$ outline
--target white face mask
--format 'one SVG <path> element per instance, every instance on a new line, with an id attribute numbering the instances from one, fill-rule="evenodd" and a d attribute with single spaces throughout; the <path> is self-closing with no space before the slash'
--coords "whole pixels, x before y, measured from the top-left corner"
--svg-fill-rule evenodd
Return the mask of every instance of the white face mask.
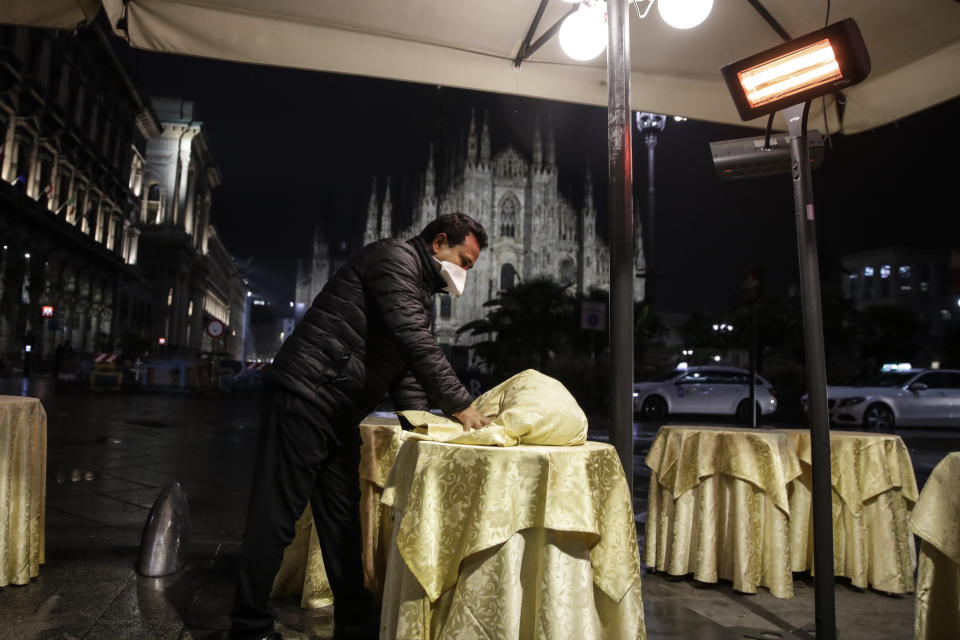
<path id="1" fill-rule="evenodd" d="M 444 290 L 459 297 L 462 295 L 464 288 L 467 275 L 467 270 L 449 261 L 441 261 L 434 258 L 440 266 L 441 275 L 447 284 Z"/>

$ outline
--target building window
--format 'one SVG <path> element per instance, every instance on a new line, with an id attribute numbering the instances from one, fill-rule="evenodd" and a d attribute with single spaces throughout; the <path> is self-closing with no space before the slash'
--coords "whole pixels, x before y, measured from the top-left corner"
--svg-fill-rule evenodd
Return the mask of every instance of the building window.
<path id="1" fill-rule="evenodd" d="M 909 265 L 903 265 L 898 268 L 899 286 L 900 295 L 907 296 L 912 295 L 912 290 L 911 269 Z"/>
<path id="2" fill-rule="evenodd" d="M 930 293 L 931 270 L 929 264 L 920 264 L 918 270 L 919 292 L 929 295 Z"/>
<path id="3" fill-rule="evenodd" d="M 502 266 L 500 278 L 500 290 L 508 290 L 513 289 L 516 285 L 517 274 L 515 269 L 512 264 L 507 263 Z"/>
<path id="4" fill-rule="evenodd" d="M 516 199 L 512 194 L 508 194 L 504 199 L 501 206 L 501 214 L 500 235 L 506 237 L 515 237 L 516 229 L 516 222 L 517 204 Z"/>
<path id="5" fill-rule="evenodd" d="M 573 261 L 569 259 L 563 259 L 560 264 L 560 282 L 564 285 L 569 285 L 575 283 L 576 272 Z"/>
<path id="6" fill-rule="evenodd" d="M 160 186 L 156 183 L 149 185 L 147 201 L 146 222 L 149 224 L 158 224 L 161 222 L 160 218 L 161 212 L 160 208 L 161 194 Z"/>
<path id="7" fill-rule="evenodd" d="M 440 294 L 440 316 L 443 318 L 450 318 L 452 314 L 452 306 L 451 299 L 450 295 L 446 294 Z"/>
<path id="8" fill-rule="evenodd" d="M 22 138 L 18 146 L 16 169 L 14 179 L 22 184 L 24 188 L 28 187 L 27 182 L 30 178 L 31 164 L 33 153 L 33 146 L 28 138 Z"/>

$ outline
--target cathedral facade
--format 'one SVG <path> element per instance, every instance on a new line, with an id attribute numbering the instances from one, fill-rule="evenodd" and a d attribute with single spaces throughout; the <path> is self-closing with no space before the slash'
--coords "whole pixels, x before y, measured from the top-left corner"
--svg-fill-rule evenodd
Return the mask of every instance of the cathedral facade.
<path id="1" fill-rule="evenodd" d="M 363 239 L 364 245 L 383 237 L 413 238 L 436 216 L 454 212 L 465 212 L 483 225 L 489 237 L 489 245 L 469 272 L 462 297 L 440 296 L 436 306 L 435 334 L 442 345 L 467 345 L 472 341 L 470 335 L 457 336 L 457 330 L 468 322 L 487 316 L 483 304 L 526 279 L 545 276 L 570 286 L 572 291 L 585 293 L 592 288 L 609 289 L 609 246 L 597 232 L 597 214 L 590 171 L 585 172 L 583 205 L 578 209 L 558 188 L 558 171 L 553 132 L 549 124 L 543 134 L 538 123 L 532 132 L 531 158 L 524 155 L 512 144 L 492 155 L 488 120 L 485 116 L 480 128 L 472 115 L 466 142 L 451 167 L 436 167 L 432 143 L 409 225 L 397 229 L 389 183 L 380 202 L 375 182 L 372 186 Z M 297 300 L 309 304 L 329 276 L 332 268 L 329 245 L 320 234 L 315 237 L 312 258 L 303 263 L 298 279 Z M 643 299 L 642 279 L 635 280 L 635 299 Z M 642 271 L 643 257 L 639 248 L 635 260 L 635 271 Z M 446 187 L 438 193 L 438 175 L 448 176 Z"/>

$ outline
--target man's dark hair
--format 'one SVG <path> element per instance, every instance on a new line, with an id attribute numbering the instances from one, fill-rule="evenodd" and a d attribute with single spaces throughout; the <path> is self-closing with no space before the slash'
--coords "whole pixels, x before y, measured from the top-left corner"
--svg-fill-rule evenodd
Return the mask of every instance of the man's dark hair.
<path id="1" fill-rule="evenodd" d="M 421 232 L 420 237 L 429 244 L 441 233 L 445 233 L 451 246 L 462 244 L 467 236 L 471 234 L 475 237 L 480 249 L 485 249 L 488 245 L 487 235 L 482 225 L 464 213 L 452 213 L 442 215 L 430 222 Z"/>

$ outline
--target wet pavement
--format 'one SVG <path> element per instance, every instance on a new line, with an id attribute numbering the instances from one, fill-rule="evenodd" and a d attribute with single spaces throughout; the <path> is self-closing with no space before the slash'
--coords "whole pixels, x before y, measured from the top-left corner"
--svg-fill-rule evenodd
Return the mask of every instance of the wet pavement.
<path id="1" fill-rule="evenodd" d="M 39 396 L 48 414 L 48 462 L 46 532 L 46 562 L 29 585 L 0 587 L 0 640 L 219 639 L 226 629 L 255 447 L 260 398 L 254 395 L 123 392 L 54 389 L 47 379 L 36 379 L 24 386 L 19 379 L 0 380 L 0 394 Z M 734 592 L 728 582 L 709 586 L 689 579 L 646 573 L 642 586 L 649 639 L 810 639 L 814 637 L 813 579 L 796 573 L 794 598 L 783 601 L 762 590 L 753 596 Z M 143 578 L 135 572 L 144 521 L 161 489 L 178 480 L 188 495 L 192 526 L 184 570 L 163 578 Z M 840 579 L 835 587 L 839 638 L 908 639 L 913 635 L 914 596 L 892 596 L 852 587 Z M 279 628 L 285 639 L 325 640 L 332 635 L 332 608 L 300 610 L 298 599 L 278 600 Z M 642 534 L 649 477 L 643 460 L 655 428 L 641 426 L 638 432 L 634 471 L 638 531 Z M 912 452 L 921 462 L 917 477 L 921 482 L 939 459 L 936 449 Z M 605 439 L 602 429 L 591 429 L 592 438 Z"/>

